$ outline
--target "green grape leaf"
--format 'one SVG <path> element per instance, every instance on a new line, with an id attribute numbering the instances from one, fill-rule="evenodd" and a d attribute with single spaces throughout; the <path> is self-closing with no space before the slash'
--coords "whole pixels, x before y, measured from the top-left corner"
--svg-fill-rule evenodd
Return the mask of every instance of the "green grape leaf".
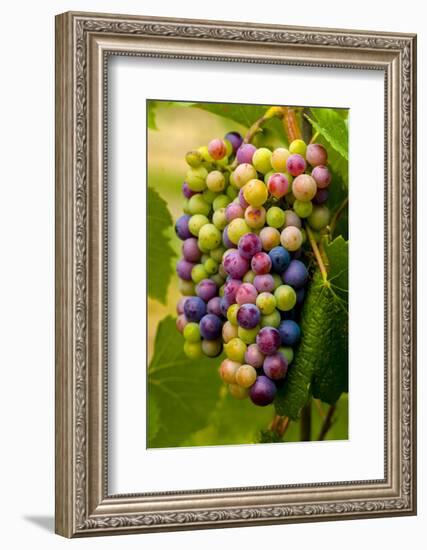
<path id="1" fill-rule="evenodd" d="M 260 105 L 251 105 L 215 103 L 194 103 L 192 106 L 229 119 L 248 128 L 259 118 L 264 115 L 268 107 Z"/>
<path id="2" fill-rule="evenodd" d="M 348 160 L 348 133 L 347 122 L 335 109 L 321 108 L 311 108 L 312 117 L 307 117 L 310 122 L 316 131 L 320 133 L 328 142 L 344 159 Z"/>
<path id="3" fill-rule="evenodd" d="M 148 187 L 147 198 L 148 203 L 147 226 L 148 236 L 147 251 L 148 257 L 147 261 L 148 271 L 148 295 L 166 305 L 166 297 L 169 284 L 173 271 L 170 259 L 176 256 L 175 252 L 170 243 L 170 239 L 167 232 L 173 222 L 172 217 L 168 209 L 167 204 L 152 187 Z"/>
<path id="4" fill-rule="evenodd" d="M 288 372 L 286 382 L 276 397 L 275 403 L 277 414 L 295 419 L 299 418 L 301 410 L 311 395 L 328 403 L 335 403 L 343 392 L 348 391 L 348 243 L 340 236 L 324 248 L 328 259 L 328 279 L 324 281 L 319 270 L 314 273 L 302 311 L 301 322 L 302 338 L 296 351 L 294 361 Z"/>
<path id="5" fill-rule="evenodd" d="M 150 438 L 151 429 L 148 425 L 148 447 L 169 447 L 182 446 L 192 433 L 206 426 L 209 418 L 218 401 L 221 382 L 218 372 L 218 367 L 222 358 L 209 359 L 205 358 L 196 360 L 190 359 L 183 352 L 183 336 L 177 331 L 174 317 L 168 316 L 159 323 L 155 339 L 154 352 L 148 371 L 148 407 L 150 420 L 151 401 L 154 400 L 158 409 L 158 421 L 159 427 L 154 437 Z"/>

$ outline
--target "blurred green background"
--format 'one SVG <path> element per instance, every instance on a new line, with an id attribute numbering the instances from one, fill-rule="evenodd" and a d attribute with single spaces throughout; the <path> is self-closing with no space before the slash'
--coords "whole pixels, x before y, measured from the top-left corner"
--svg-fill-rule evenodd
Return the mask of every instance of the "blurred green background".
<path id="1" fill-rule="evenodd" d="M 164 302 L 148 297 L 148 360 L 149 364 L 148 385 L 148 447 L 161 447 L 255 443 L 268 440 L 260 432 L 268 428 L 275 415 L 273 405 L 263 408 L 254 406 L 249 400 L 237 401 L 231 397 L 218 375 L 218 368 L 222 358 L 202 359 L 197 366 L 182 353 L 183 338 L 175 328 L 176 304 L 179 299 L 178 280 L 174 267 L 179 256 L 182 242 L 176 237 L 173 226 L 165 224 L 164 235 L 168 238 L 176 257 L 165 254 L 162 260 L 165 266 L 172 265 L 173 272 Z M 199 108 L 167 102 L 152 101 L 148 106 L 148 164 L 147 168 L 148 186 L 156 191 L 164 201 L 174 221 L 182 214 L 182 201 L 181 186 L 188 168 L 184 158 L 187 151 L 208 143 L 211 139 L 222 136 L 229 131 L 238 131 L 244 135 L 248 126 Z M 333 424 L 325 439 L 334 440 L 348 438 L 348 396 L 344 393 L 338 402 Z M 312 439 L 317 439 L 328 405 L 313 400 L 311 405 L 312 413 Z M 267 129 L 263 136 L 269 145 L 288 144 L 280 124 L 272 127 L 272 133 Z M 299 422 L 291 422 L 283 441 L 301 441 Z M 247 121 L 254 122 L 250 112 L 251 106 L 241 105 L 242 113 L 247 108 Z"/>

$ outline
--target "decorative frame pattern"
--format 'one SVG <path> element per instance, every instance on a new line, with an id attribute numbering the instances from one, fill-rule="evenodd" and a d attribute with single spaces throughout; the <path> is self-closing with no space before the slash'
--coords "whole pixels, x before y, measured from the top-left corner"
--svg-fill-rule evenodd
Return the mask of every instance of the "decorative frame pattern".
<path id="1" fill-rule="evenodd" d="M 56 346 L 56 532 L 67 537 L 170 530 L 416 514 L 416 425 L 415 421 L 416 311 L 416 206 L 415 175 L 416 39 L 415 35 L 305 28 L 68 12 L 56 17 Z M 384 71 L 385 79 L 386 264 L 387 279 L 386 344 L 385 479 L 359 482 L 310 484 L 291 486 L 123 495 L 108 495 L 106 470 L 107 466 L 106 339 L 104 271 L 106 267 L 105 232 L 106 128 L 106 61 L 109 55 L 129 55 L 258 63 L 292 64 L 302 66 L 361 68 Z"/>

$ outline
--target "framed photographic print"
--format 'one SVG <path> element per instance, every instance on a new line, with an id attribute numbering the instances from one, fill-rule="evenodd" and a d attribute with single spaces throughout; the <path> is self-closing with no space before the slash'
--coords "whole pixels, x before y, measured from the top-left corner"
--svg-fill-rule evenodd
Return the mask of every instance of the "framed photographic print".
<path id="1" fill-rule="evenodd" d="M 67 12 L 56 19 L 56 533 L 68 537 L 416 514 L 416 343 L 415 180 L 416 36 L 408 34 L 306 28 Z"/>

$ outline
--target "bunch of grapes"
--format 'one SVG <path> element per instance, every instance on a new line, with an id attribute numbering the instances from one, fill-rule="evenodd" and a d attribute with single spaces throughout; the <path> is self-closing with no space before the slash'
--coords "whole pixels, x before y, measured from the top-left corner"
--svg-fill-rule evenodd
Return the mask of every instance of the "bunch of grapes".
<path id="1" fill-rule="evenodd" d="M 230 132 L 222 139 L 214 139 L 207 145 L 185 155 L 189 169 L 182 187 L 184 198 L 184 214 L 176 221 L 176 233 L 182 241 L 182 257 L 176 267 L 180 282 L 181 298 L 177 306 L 177 327 L 184 337 L 184 351 L 189 358 L 196 360 L 202 356 L 217 357 L 224 350 L 226 357 L 219 367 L 219 373 L 234 398 L 243 399 L 248 396 L 255 405 L 264 406 L 273 402 L 278 388 L 283 383 L 294 356 L 294 349 L 302 336 L 298 321 L 309 273 L 306 263 L 303 245 L 307 239 L 307 225 L 313 239 L 318 240 L 331 219 L 326 205 L 331 175 L 327 165 L 327 152 L 321 144 L 308 144 L 300 139 L 293 140 L 288 149 L 282 147 L 272 150 L 245 143 L 238 132 Z"/>

